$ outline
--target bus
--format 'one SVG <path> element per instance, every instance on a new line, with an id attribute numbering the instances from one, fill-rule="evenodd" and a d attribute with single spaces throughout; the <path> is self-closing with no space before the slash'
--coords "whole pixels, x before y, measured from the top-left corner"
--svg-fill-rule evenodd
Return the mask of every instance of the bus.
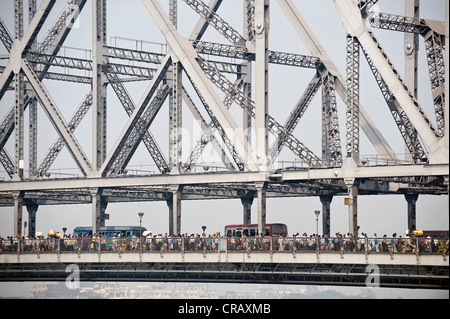
<path id="1" fill-rule="evenodd" d="M 258 224 L 247 224 L 249 225 L 242 224 L 239 225 L 229 225 L 225 226 L 225 236 L 230 237 L 240 237 L 244 235 L 248 237 L 253 237 L 258 235 Z M 277 223 L 271 224 L 266 224 L 266 229 L 265 236 L 270 237 L 278 237 L 287 235 L 287 227 L 285 224 Z"/>
<path id="2" fill-rule="evenodd" d="M 115 233 L 117 237 L 120 233 L 120 237 L 132 237 L 136 234 L 136 237 L 141 237 L 142 233 L 148 230 L 144 227 L 136 226 L 103 226 L 105 227 L 100 227 L 98 235 L 102 237 L 112 237 Z M 73 232 L 73 236 L 85 236 L 86 234 L 92 236 L 92 227 L 76 227 Z"/>
<path id="3" fill-rule="evenodd" d="M 100 236 L 101 250 L 111 250 L 116 249 L 120 251 L 129 250 L 132 244 L 131 240 L 134 236 L 137 238 L 142 237 L 147 230 L 145 227 L 135 226 L 105 226 L 100 228 L 98 234 L 96 234 Z M 76 227 L 73 232 L 73 236 L 82 238 L 86 236 L 92 237 L 92 227 Z M 94 246 L 97 243 L 93 243 Z"/>

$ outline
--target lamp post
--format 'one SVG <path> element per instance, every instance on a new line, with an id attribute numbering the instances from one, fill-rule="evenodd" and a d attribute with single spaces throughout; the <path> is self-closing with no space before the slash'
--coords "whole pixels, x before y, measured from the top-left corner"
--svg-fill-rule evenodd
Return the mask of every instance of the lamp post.
<path id="1" fill-rule="evenodd" d="M 142 227 L 141 229 L 142 225 L 142 219 L 144 214 L 143 212 L 139 212 L 138 214 L 140 221 L 140 237 L 139 241 L 140 245 L 140 248 L 142 248 Z"/>
<path id="2" fill-rule="evenodd" d="M 316 237 L 318 234 L 318 219 L 320 214 L 320 210 L 315 210 L 314 212 L 316 216 Z"/>

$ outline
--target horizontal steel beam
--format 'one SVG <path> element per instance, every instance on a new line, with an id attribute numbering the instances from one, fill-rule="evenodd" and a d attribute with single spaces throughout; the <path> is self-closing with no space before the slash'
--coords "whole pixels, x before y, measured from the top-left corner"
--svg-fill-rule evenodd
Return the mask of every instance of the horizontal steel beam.
<path id="1" fill-rule="evenodd" d="M 391 166 L 369 167 L 362 167 L 350 168 L 342 167 L 326 169 L 313 169 L 290 171 L 284 171 L 281 173 L 283 181 L 304 180 L 329 179 L 347 179 L 358 178 L 362 179 L 371 178 L 400 177 L 429 176 L 449 176 L 449 164 L 437 164 L 435 165 L 409 165 Z M 276 174 L 271 176 L 277 176 Z"/>
<path id="2" fill-rule="evenodd" d="M 161 175 L 95 178 L 97 177 L 88 178 L 51 179 L 43 180 L 15 181 L 8 181 L 0 182 L 0 192 L 26 191 L 61 189 L 99 188 L 153 186 L 176 185 L 226 184 L 227 183 L 248 183 L 265 182 L 271 180 L 280 180 L 284 182 L 295 181 L 302 181 L 328 179 L 340 179 L 342 180 L 356 178 L 363 179 L 373 178 L 431 176 L 449 176 L 449 166 L 445 164 L 433 165 L 410 165 L 348 168 L 344 167 L 327 169 L 311 169 L 291 170 L 276 172 L 270 175 L 256 172 L 241 172 L 213 173 L 181 175 Z"/>
<path id="3" fill-rule="evenodd" d="M 159 175 L 145 176 L 123 177 L 106 177 L 71 179 L 54 179 L 16 182 L 0 182 L 0 191 L 8 191 L 19 190 L 24 191 L 39 190 L 62 189 L 93 188 L 106 188 L 119 187 L 142 186 L 147 186 L 151 185 L 155 186 L 172 185 L 206 184 L 211 183 L 215 184 L 226 183 L 240 183 L 263 182 L 267 180 L 267 174 L 248 172 L 243 172 L 239 173 L 228 173 L 224 174 L 220 173 L 181 175 Z"/>

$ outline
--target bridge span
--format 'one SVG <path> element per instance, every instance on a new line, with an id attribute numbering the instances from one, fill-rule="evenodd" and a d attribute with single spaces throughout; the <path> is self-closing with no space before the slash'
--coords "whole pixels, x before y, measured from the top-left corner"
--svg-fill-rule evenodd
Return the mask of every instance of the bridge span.
<path id="1" fill-rule="evenodd" d="M 130 281 L 245 283 L 355 286 L 436 289 L 449 289 L 449 260 L 447 254 L 362 252 L 302 251 L 291 250 L 287 251 L 210 251 L 133 251 L 117 252 L 95 251 L 47 252 L 10 252 L 0 254 L 0 281 L 64 281 L 74 277 L 82 281 Z"/>

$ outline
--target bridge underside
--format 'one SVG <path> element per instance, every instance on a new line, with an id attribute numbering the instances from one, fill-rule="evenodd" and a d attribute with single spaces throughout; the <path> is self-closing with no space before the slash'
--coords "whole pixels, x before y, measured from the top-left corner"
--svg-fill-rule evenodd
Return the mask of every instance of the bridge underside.
<path id="1" fill-rule="evenodd" d="M 0 281 L 66 281 L 76 267 L 80 281 L 167 282 L 196 282 L 318 285 L 436 289 L 449 289 L 449 279 L 448 256 L 434 255 L 407 255 L 339 253 L 191 253 L 93 253 L 29 254 L 2 254 L 0 265 Z"/>
<path id="2" fill-rule="evenodd" d="M 368 287 L 367 265 L 349 264 L 275 264 L 259 263 L 255 264 L 241 263 L 145 263 L 87 263 L 78 265 L 80 272 L 80 281 L 153 282 L 201 282 L 279 284 L 351 286 Z M 369 287 L 413 288 L 426 289 L 449 289 L 448 268 L 442 267 L 406 266 L 380 266 L 379 283 L 371 282 Z M 58 264 L 47 263 L 31 265 L 17 264 L 0 265 L 0 281 L 66 281 L 68 274 L 65 268 L 71 264 L 62 263 Z"/>

